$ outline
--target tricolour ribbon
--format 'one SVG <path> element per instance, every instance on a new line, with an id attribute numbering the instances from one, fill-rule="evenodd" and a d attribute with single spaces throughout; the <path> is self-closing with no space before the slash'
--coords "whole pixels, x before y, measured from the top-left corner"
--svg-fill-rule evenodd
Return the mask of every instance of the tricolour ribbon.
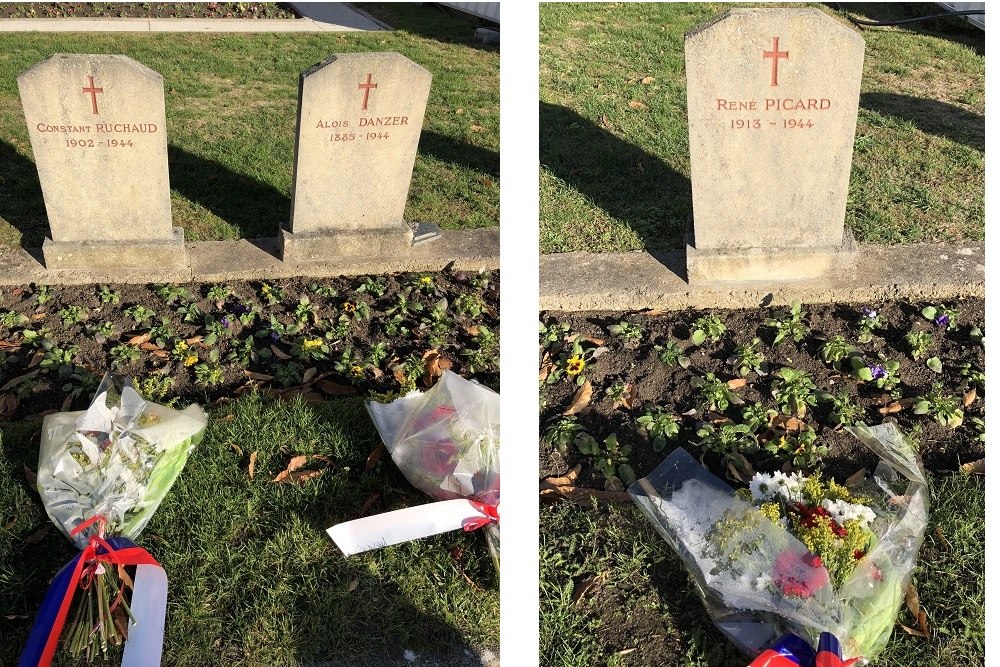
<path id="1" fill-rule="evenodd" d="M 835 636 L 824 631 L 820 636 L 818 644 L 818 650 L 814 650 L 806 640 L 794 634 L 787 634 L 778 639 L 773 646 L 762 652 L 748 667 L 849 667 L 859 661 L 860 658 L 842 659 L 839 642 Z"/>
<path id="2" fill-rule="evenodd" d="M 498 506 L 473 499 L 456 499 L 430 503 L 345 522 L 326 529 L 329 535 L 345 555 L 351 555 L 365 551 L 460 529 L 471 531 L 499 522 Z"/>
<path id="3" fill-rule="evenodd" d="M 158 562 L 146 551 L 127 538 L 119 537 L 103 537 L 104 517 L 94 517 L 76 526 L 71 533 L 71 537 L 97 523 L 100 527 L 88 540 L 81 552 L 56 574 L 49 586 L 17 667 L 48 667 L 53 657 L 73 599 L 79 587 L 94 575 L 95 568 L 104 563 L 120 567 L 133 565 L 137 566 L 131 605 L 135 623 L 130 622 L 122 666 L 139 665 L 154 667 L 160 664 L 166 600 L 166 576 Z"/>

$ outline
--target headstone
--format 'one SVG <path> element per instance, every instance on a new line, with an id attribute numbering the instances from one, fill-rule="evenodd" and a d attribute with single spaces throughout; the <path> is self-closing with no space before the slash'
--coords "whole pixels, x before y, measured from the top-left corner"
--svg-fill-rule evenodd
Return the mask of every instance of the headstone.
<path id="1" fill-rule="evenodd" d="M 432 76 L 429 72 L 398 53 L 354 53 L 335 55 L 301 73 L 290 226 L 282 235 L 282 260 L 294 263 L 321 261 L 343 257 L 374 257 L 403 251 L 413 245 L 414 233 L 403 217 Z"/>
<path id="2" fill-rule="evenodd" d="M 821 277 L 847 265 L 854 254 L 853 238 L 844 224 L 865 44 L 858 33 L 817 9 L 734 9 L 685 35 L 685 50 L 694 229 L 686 251 L 689 282 L 728 280 L 782 280 Z"/>
<path id="3" fill-rule="evenodd" d="M 127 270 L 154 267 L 179 269 L 187 265 L 182 229 L 172 226 L 167 158 L 166 126 L 162 76 L 128 57 L 117 55 L 56 54 L 18 76 L 19 90 L 46 208 L 51 234 L 42 247 L 47 269 Z"/>

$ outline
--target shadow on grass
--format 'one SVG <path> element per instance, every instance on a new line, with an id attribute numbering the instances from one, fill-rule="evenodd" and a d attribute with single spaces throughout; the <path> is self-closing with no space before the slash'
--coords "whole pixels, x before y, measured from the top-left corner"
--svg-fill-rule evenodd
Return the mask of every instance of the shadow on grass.
<path id="1" fill-rule="evenodd" d="M 42 192 L 35 163 L 23 156 L 8 142 L 0 140 L 0 216 L 21 233 L 21 246 L 28 248 L 39 248 L 48 233 L 48 224 Z"/>
<path id="2" fill-rule="evenodd" d="M 239 173 L 213 160 L 196 155 L 174 145 L 168 145 L 168 157 L 171 189 L 175 190 L 189 200 L 207 209 L 220 218 L 238 228 L 241 238 L 269 237 L 278 235 L 280 227 L 289 217 L 291 202 L 288 196 L 271 186 L 244 174 Z"/>
<path id="3" fill-rule="evenodd" d="M 393 30 L 404 31 L 422 37 L 448 44 L 458 44 L 481 51 L 499 52 L 499 45 L 486 45 L 473 40 L 475 30 L 479 27 L 490 27 L 497 28 L 497 24 L 450 8 L 438 3 L 351 3 L 356 7 L 390 26 Z"/>
<path id="4" fill-rule="evenodd" d="M 985 32 L 967 22 L 964 17 L 945 17 L 935 19 L 905 24 L 895 27 L 905 32 L 936 37 L 967 46 L 980 56 L 985 56 Z M 826 3 L 839 11 L 848 10 L 853 16 L 866 20 L 884 22 L 910 19 L 941 14 L 947 11 L 936 3 Z M 867 32 L 889 29 L 885 27 L 869 26 L 860 26 L 862 36 Z"/>
<path id="5" fill-rule="evenodd" d="M 955 142 L 964 144 L 985 154 L 985 116 L 974 113 L 957 106 L 935 100 L 890 93 L 863 93 L 861 97 L 861 107 L 888 116 L 892 116 L 905 121 L 910 121 L 923 132 L 937 135 Z"/>
<path id="6" fill-rule="evenodd" d="M 432 131 L 422 131 L 418 149 L 420 153 L 432 156 L 440 160 L 488 174 L 496 178 L 500 178 L 500 156 L 498 152 L 470 145 L 451 137 Z"/>
<path id="7" fill-rule="evenodd" d="M 648 249 L 684 248 L 684 234 L 691 218 L 691 180 L 668 166 L 659 157 L 621 139 L 571 110 L 557 105 L 541 103 L 539 115 L 540 147 L 540 161 L 550 172 L 586 197 L 613 217 L 631 226 Z"/>

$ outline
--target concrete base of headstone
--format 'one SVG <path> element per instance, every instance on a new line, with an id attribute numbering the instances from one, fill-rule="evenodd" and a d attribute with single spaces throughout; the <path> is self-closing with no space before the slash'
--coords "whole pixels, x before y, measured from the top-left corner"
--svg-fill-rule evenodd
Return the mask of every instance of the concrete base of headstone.
<path id="1" fill-rule="evenodd" d="M 189 265 L 182 228 L 173 226 L 173 238 L 165 241 L 89 241 L 57 242 L 48 238 L 44 240 L 42 249 L 46 270 L 85 270 L 111 274 L 119 272 L 149 271 L 160 269 L 187 269 Z"/>
<path id="2" fill-rule="evenodd" d="M 403 224 L 398 228 L 351 230 L 332 230 L 328 233 L 295 233 L 282 229 L 281 240 L 281 261 L 293 264 L 305 264 L 363 257 L 382 257 L 402 254 L 413 246 L 414 236 L 413 230 L 407 225 Z"/>
<path id="3" fill-rule="evenodd" d="M 686 250 L 687 278 L 690 283 L 766 281 L 770 282 L 814 279 L 826 276 L 849 269 L 857 257 L 857 246 L 850 230 L 846 229 L 841 245 L 798 248 L 741 248 L 699 249 L 694 246 L 692 236 L 688 236 Z"/>

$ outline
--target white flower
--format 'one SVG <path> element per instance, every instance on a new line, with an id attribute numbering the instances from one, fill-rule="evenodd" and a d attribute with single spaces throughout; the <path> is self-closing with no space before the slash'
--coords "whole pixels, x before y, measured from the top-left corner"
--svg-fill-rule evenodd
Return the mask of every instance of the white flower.
<path id="1" fill-rule="evenodd" d="M 842 526 L 848 521 L 857 519 L 861 521 L 863 527 L 868 528 L 876 517 L 875 513 L 868 507 L 864 505 L 851 503 L 841 500 L 836 500 L 824 499 L 821 504 L 822 506 L 838 524 Z"/>

